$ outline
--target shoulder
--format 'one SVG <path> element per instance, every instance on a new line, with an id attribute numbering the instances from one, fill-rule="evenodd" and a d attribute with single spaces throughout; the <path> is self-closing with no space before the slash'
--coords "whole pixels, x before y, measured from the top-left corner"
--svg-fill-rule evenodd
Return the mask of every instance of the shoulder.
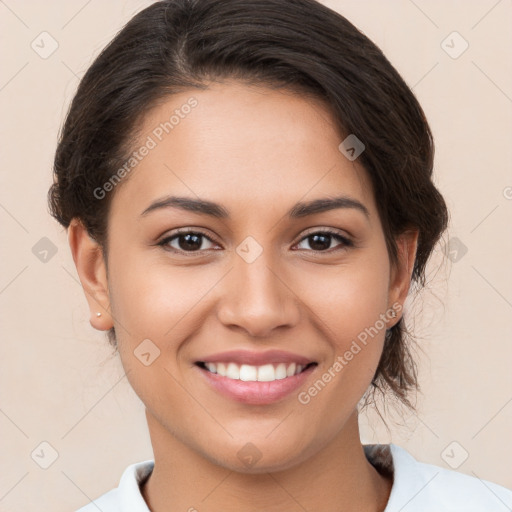
<path id="1" fill-rule="evenodd" d="M 150 512 L 140 491 L 140 485 L 149 475 L 153 469 L 154 465 L 154 460 L 147 460 L 129 465 L 124 471 L 117 487 L 102 495 L 76 511 L 77 512 L 98 512 L 99 509 L 103 512 Z"/>
<path id="2" fill-rule="evenodd" d="M 372 456 L 383 458 L 383 447 L 388 446 L 388 466 L 391 461 L 394 481 L 388 503 L 385 512 L 425 512 L 433 510 L 469 512 L 502 512 L 509 511 L 512 507 L 512 491 L 494 483 L 438 466 L 417 461 L 412 455 L 403 448 L 391 443 L 390 445 L 365 445 L 365 451 L 370 461 Z"/>

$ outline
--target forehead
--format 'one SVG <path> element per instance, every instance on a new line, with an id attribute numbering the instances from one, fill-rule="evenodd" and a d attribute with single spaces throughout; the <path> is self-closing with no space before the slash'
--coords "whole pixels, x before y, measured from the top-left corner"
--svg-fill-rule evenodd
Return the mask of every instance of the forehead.
<path id="1" fill-rule="evenodd" d="M 327 106 L 320 100 L 288 91 L 229 82 L 213 83 L 205 90 L 193 89 L 170 96 L 145 115 L 134 151 L 138 151 L 137 163 L 132 167 L 114 194 L 112 208 L 128 208 L 138 214 L 152 201 L 166 194 L 196 196 L 225 204 L 229 201 L 233 209 L 251 206 L 256 209 L 283 206 L 330 195 L 347 194 L 364 203 L 373 215 L 375 208 L 370 183 L 365 170 L 355 161 L 350 161 L 337 149 L 343 139 Z"/>

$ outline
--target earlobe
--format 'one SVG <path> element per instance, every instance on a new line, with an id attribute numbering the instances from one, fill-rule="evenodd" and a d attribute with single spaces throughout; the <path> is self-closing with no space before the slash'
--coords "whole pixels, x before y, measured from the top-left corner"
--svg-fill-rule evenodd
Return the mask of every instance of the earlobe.
<path id="1" fill-rule="evenodd" d="M 90 322 L 93 327 L 98 330 L 107 330 L 111 328 L 113 324 L 110 312 L 110 300 L 108 290 L 108 283 L 104 258 L 103 251 L 100 245 L 90 237 L 85 227 L 79 219 L 74 218 L 71 222 L 68 231 L 68 240 L 75 265 L 89 306 L 90 314 Z"/>
<path id="2" fill-rule="evenodd" d="M 388 304 L 388 309 L 395 309 L 398 313 L 389 327 L 391 327 L 399 321 L 402 315 L 403 307 L 409 291 L 416 256 L 419 231 L 415 229 L 405 231 L 397 237 L 396 241 L 398 253 L 398 264 L 392 268 L 389 287 Z"/>

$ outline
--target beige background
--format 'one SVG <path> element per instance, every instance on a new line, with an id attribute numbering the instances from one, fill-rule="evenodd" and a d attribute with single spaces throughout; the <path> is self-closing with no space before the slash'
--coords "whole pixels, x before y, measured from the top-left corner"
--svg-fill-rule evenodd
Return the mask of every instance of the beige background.
<path id="1" fill-rule="evenodd" d="M 151 2 L 120 0 L 106 2 L 79 0 L 6 0 L 0 2 L 0 46 L 3 55 L 0 76 L 1 153 L 0 220 L 2 228 L 1 244 L 0 297 L 2 336 L 1 348 L 0 443 L 0 511 L 72 511 L 117 485 L 127 464 L 152 457 L 142 404 L 130 388 L 117 358 L 111 356 L 104 334 L 92 329 L 86 304 L 69 251 L 65 232 L 47 214 L 46 197 L 58 130 L 79 80 L 93 59 L 129 18 Z M 415 91 L 427 114 L 436 139 L 436 180 L 448 203 L 452 218 L 450 230 L 437 250 L 430 269 L 430 288 L 409 305 L 410 324 L 415 327 L 425 354 L 421 358 L 420 378 L 423 394 L 418 396 L 418 414 L 402 418 L 400 426 L 389 419 L 390 432 L 371 414 L 361 419 L 363 442 L 394 442 L 405 447 L 418 459 L 512 487 L 510 430 L 512 426 L 512 322 L 512 240 L 510 227 L 512 218 L 512 117 L 511 0 L 393 0 L 327 0 L 323 3 L 339 11 L 375 41 Z M 470 44 L 463 54 L 454 59 L 443 50 L 442 41 L 455 30 Z M 45 30 L 59 43 L 56 51 L 44 60 L 30 45 Z M 31 251 L 44 236 L 56 246 L 57 252 L 44 263 Z M 47 470 L 38 464 L 51 461 L 51 448 L 40 443 L 48 442 L 59 456 Z M 462 39 L 447 39 L 452 52 L 462 49 Z M 451 237 L 452 260 L 445 258 L 445 245 Z"/>

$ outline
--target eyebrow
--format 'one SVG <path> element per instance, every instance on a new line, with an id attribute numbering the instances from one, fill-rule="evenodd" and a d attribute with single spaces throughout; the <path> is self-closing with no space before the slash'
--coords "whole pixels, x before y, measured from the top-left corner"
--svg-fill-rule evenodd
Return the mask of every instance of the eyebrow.
<path id="1" fill-rule="evenodd" d="M 157 200 L 151 204 L 142 212 L 141 216 L 145 216 L 153 211 L 166 208 L 178 208 L 187 211 L 222 219 L 229 219 L 230 215 L 229 211 L 219 204 L 211 201 L 187 197 L 167 196 Z M 310 215 L 341 208 L 357 210 L 361 212 L 369 219 L 370 215 L 368 209 L 359 201 L 348 196 L 337 196 L 317 199 L 307 202 L 300 202 L 294 205 L 287 213 L 288 217 L 292 219 L 301 218 Z"/>

